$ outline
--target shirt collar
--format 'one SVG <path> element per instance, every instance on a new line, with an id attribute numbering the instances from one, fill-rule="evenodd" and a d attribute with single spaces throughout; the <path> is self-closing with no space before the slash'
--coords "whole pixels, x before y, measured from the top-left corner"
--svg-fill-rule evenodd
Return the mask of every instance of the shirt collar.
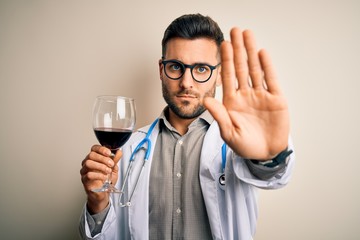
<path id="1" fill-rule="evenodd" d="M 211 124 L 214 120 L 213 116 L 210 114 L 208 110 L 205 110 L 202 114 L 191 123 L 189 127 L 190 128 L 195 125 L 202 124 L 200 125 L 208 124 L 206 125 L 211 125 Z M 161 113 L 159 117 L 160 123 L 164 123 L 162 124 L 160 124 L 160 129 L 165 125 L 169 130 L 177 132 L 177 130 L 171 125 L 166 116 L 168 115 L 169 108 L 167 105 Z"/>

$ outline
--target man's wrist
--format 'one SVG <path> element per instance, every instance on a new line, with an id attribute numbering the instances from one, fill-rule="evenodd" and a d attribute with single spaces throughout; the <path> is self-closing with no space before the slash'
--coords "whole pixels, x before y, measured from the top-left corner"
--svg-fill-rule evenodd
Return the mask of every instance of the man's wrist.
<path id="1" fill-rule="evenodd" d="M 262 180 L 269 180 L 275 177 L 276 178 L 280 178 L 282 173 L 284 173 L 285 169 L 286 169 L 289 157 L 289 155 L 294 151 L 286 149 L 285 150 L 281 152 L 274 158 L 270 160 L 266 161 L 247 159 L 245 162 L 247 165 L 251 173 L 256 177 Z"/>
<path id="2" fill-rule="evenodd" d="M 250 159 L 253 163 L 261 165 L 267 167 L 272 168 L 282 164 L 285 163 L 288 158 L 288 156 L 294 151 L 292 150 L 288 150 L 288 146 L 286 149 L 281 152 L 272 159 L 263 161 L 260 160 Z"/>
<path id="3" fill-rule="evenodd" d="M 99 213 L 103 211 L 109 204 L 109 200 L 108 198 L 103 200 L 104 201 L 100 201 L 92 199 L 89 197 L 87 201 L 87 209 L 88 211 L 91 215 Z"/>

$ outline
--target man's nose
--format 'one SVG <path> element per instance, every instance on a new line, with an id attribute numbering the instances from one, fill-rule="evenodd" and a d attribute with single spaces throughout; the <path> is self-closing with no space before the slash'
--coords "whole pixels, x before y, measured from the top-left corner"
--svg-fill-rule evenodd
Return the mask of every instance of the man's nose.
<path id="1" fill-rule="evenodd" d="M 191 69 L 189 68 L 185 68 L 185 71 L 183 75 L 180 80 L 180 86 L 184 88 L 192 88 L 194 83 L 194 81 L 191 73 Z"/>

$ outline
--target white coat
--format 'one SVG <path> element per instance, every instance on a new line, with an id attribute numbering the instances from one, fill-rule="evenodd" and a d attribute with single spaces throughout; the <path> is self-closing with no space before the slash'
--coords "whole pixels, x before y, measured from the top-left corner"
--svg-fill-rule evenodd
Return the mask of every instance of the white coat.
<path id="1" fill-rule="evenodd" d="M 211 228 L 213 239 L 238 240 L 252 240 L 255 233 L 257 220 L 257 188 L 272 189 L 280 188 L 288 183 L 294 163 L 294 154 L 291 154 L 286 171 L 279 176 L 273 178 L 267 181 L 260 180 L 251 174 L 244 160 L 228 149 L 225 173 L 226 177 L 226 182 L 225 187 L 219 184 L 219 178 L 222 173 L 221 159 L 221 147 L 224 142 L 220 137 L 218 125 L 215 120 L 209 128 L 205 136 L 201 153 L 200 161 L 200 182 L 203 195 Z M 86 207 L 84 207 L 80 222 L 80 232 L 82 236 L 88 236 L 84 239 L 123 240 L 127 239 L 142 240 L 148 239 L 149 235 L 149 181 L 150 177 L 151 161 L 159 129 L 157 124 L 150 137 L 152 143 L 152 147 L 149 160 L 142 175 L 137 189 L 132 200 L 132 206 L 124 208 L 119 207 L 117 199 L 118 194 L 111 194 L 110 204 L 111 205 L 101 232 L 92 238 L 90 232 L 86 215 Z M 131 153 L 145 136 L 149 127 L 148 126 L 137 131 L 123 147 L 123 156 L 120 162 L 120 172 L 118 181 L 116 187 L 119 188 L 127 167 Z M 136 156 L 132 173 L 128 182 L 125 197 L 128 198 L 128 193 L 132 191 L 138 173 L 143 163 L 144 155 L 145 151 L 140 151 Z M 288 149 L 292 149 L 291 144 Z"/>

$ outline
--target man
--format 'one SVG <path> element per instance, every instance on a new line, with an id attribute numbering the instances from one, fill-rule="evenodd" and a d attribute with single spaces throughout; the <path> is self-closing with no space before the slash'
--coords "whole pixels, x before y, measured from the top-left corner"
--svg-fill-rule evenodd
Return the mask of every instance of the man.
<path id="1" fill-rule="evenodd" d="M 253 238 L 256 229 L 257 211 L 256 188 L 276 189 L 283 186 L 288 182 L 294 161 L 294 157 L 289 142 L 289 115 L 286 101 L 280 90 L 270 59 L 266 51 L 256 49 L 254 36 L 250 30 L 242 31 L 237 28 L 231 30 L 231 42 L 223 41 L 223 35 L 217 24 L 211 18 L 196 14 L 182 16 L 172 22 L 165 32 L 162 44 L 162 57 L 159 61 L 159 71 L 162 84 L 163 96 L 167 104 L 154 128 L 146 127 L 137 131 L 114 157 L 110 159 L 110 150 L 95 144 L 82 163 L 81 175 L 87 198 L 80 224 L 80 234 L 85 239 L 238 239 L 247 240 Z M 148 163 L 145 167 L 136 188 L 136 179 L 143 163 L 145 149 L 136 154 L 134 165 L 124 193 L 121 197 L 121 201 L 128 201 L 131 197 L 131 206 L 121 207 L 118 201 L 119 194 L 95 193 L 90 190 L 100 187 L 106 178 L 106 174 L 112 171 L 112 181 L 119 189 L 131 155 L 138 143 L 143 140 L 146 134 L 150 135 L 152 146 Z M 223 102 L 220 103 L 214 99 L 216 85 L 223 84 Z"/>

